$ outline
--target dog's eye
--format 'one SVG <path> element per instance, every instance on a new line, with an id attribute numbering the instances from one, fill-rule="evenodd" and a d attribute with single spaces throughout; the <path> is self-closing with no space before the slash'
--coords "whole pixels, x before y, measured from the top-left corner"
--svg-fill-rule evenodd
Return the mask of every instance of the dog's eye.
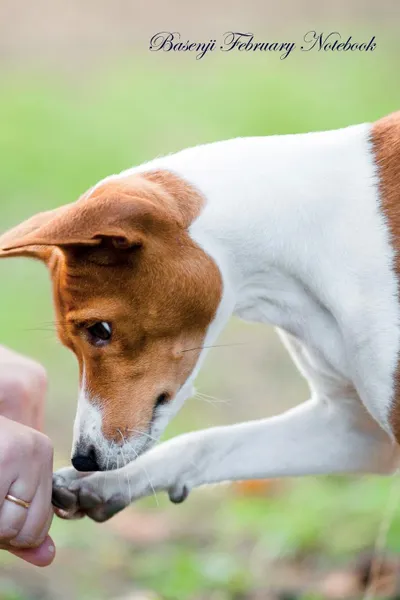
<path id="1" fill-rule="evenodd" d="M 106 322 L 97 322 L 91 326 L 86 328 L 87 337 L 89 342 L 93 345 L 98 347 L 106 345 L 110 342 L 112 335 L 112 327 L 110 323 Z"/>

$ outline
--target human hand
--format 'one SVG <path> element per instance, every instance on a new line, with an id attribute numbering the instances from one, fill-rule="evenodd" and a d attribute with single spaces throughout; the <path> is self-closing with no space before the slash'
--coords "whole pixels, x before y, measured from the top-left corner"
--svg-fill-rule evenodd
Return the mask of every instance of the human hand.
<path id="1" fill-rule="evenodd" d="M 30 562 L 39 566 L 44 566 L 52 561 L 54 557 L 54 544 L 47 536 L 53 516 L 51 501 L 53 451 L 49 438 L 30 428 L 0 416 L 0 547 L 8 550 Z M 30 503 L 28 508 L 23 507 L 6 498 L 7 494 Z"/>
<path id="2" fill-rule="evenodd" d="M 51 563 L 55 557 L 54 543 L 47 533 L 50 526 L 53 514 L 50 502 L 51 496 L 52 448 L 49 439 L 34 429 L 41 430 L 43 423 L 44 405 L 46 386 L 46 375 L 44 369 L 37 363 L 0 346 L 0 548 L 7 550 L 27 561 L 38 566 L 45 566 Z M 32 503 L 29 509 L 23 508 L 4 498 L 8 493 Z"/>
<path id="3" fill-rule="evenodd" d="M 47 377 L 44 368 L 38 363 L 31 359 L 21 355 L 0 345 L 0 415 L 41 431 L 43 427 L 45 399 L 47 384 Z"/>

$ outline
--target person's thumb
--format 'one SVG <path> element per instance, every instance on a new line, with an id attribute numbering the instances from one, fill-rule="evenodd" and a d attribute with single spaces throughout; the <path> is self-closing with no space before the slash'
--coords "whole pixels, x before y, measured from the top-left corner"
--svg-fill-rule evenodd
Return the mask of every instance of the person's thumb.
<path id="1" fill-rule="evenodd" d="M 55 557 L 55 545 L 51 537 L 47 536 L 41 545 L 35 548 L 14 549 L 7 546 L 0 546 L 3 549 L 8 551 L 14 555 L 38 567 L 44 567 L 50 565 L 53 561 Z"/>

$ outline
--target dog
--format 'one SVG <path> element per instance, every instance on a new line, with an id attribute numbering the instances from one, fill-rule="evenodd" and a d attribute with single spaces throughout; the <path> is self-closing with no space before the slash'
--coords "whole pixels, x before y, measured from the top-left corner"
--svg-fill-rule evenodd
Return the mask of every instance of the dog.
<path id="1" fill-rule="evenodd" d="M 0 257 L 26 256 L 45 261 L 51 275 L 59 339 L 77 355 L 80 369 L 80 391 L 74 430 L 72 466 L 55 473 L 53 502 L 69 518 L 85 514 L 97 521 L 104 521 L 133 501 L 157 490 L 166 490 L 173 502 L 183 501 L 194 487 L 223 481 L 339 473 L 395 474 L 400 462 L 400 316 L 399 293 L 400 259 L 400 111 L 380 120 L 333 131 L 279 136 L 242 138 L 190 148 L 103 179 L 72 204 L 33 217 L 0 237 Z M 292 410 L 272 418 L 188 433 L 156 446 L 162 431 L 190 395 L 208 347 L 212 345 L 232 314 L 246 320 L 275 325 L 293 360 L 310 385 L 310 399 Z"/>

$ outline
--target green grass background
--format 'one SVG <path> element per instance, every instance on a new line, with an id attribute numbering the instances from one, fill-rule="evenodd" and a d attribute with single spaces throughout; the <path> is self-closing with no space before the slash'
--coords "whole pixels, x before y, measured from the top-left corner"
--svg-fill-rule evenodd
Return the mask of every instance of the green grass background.
<path id="1" fill-rule="evenodd" d="M 158 155 L 192 145 L 239 136 L 299 132 L 340 127 L 377 118 L 400 107 L 398 56 L 389 42 L 373 54 L 299 54 L 287 61 L 257 56 L 221 56 L 199 62 L 187 57 L 172 60 L 160 55 L 117 60 L 113 63 L 71 73 L 30 69 L 3 69 L 0 86 L 0 232 L 39 211 L 70 202 L 101 177 Z M 5 600 L 43 598 L 107 599 L 137 588 L 152 590 L 158 598 L 175 600 L 249 598 L 255 590 L 267 590 L 273 581 L 276 559 L 294 560 L 297 556 L 310 556 L 316 569 L 351 561 L 360 552 L 372 546 L 395 480 L 371 478 L 309 478 L 285 483 L 276 494 L 255 498 L 241 497 L 230 487 L 196 492 L 183 507 L 170 507 L 163 498 L 158 508 L 153 501 L 139 504 L 144 514 L 180 525 L 180 534 L 156 543 L 139 544 L 106 527 L 89 523 L 54 523 L 53 534 L 59 550 L 56 564 L 40 573 L 3 553 L 0 557 L 0 598 Z M 187 429 L 275 413 L 307 397 L 306 389 L 268 327 L 242 325 L 234 320 L 222 339 L 250 343 L 249 349 L 214 350 L 200 377 L 199 387 L 216 397 L 230 397 L 231 403 L 210 405 L 190 402 L 166 435 L 173 435 Z M 52 314 L 49 283 L 43 266 L 23 259 L 0 261 L 0 342 L 42 360 L 50 373 L 47 430 L 54 440 L 57 465 L 67 462 L 78 383 L 74 357 L 57 343 L 51 324 Z M 396 514 L 386 543 L 389 549 L 400 552 L 400 513 Z"/>

